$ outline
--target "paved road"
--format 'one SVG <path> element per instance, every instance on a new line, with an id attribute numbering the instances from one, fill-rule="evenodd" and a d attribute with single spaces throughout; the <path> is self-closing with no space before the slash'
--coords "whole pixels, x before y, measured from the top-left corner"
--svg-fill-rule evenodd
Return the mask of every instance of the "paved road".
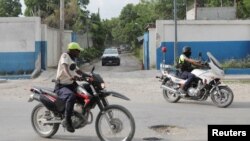
<path id="1" fill-rule="evenodd" d="M 207 141 L 207 124 L 250 124 L 250 96 L 249 92 L 250 90 L 249 83 L 237 83 L 231 82 L 227 84 L 234 90 L 235 98 L 233 104 L 227 108 L 218 108 L 214 106 L 210 100 L 203 102 L 181 100 L 179 103 L 167 103 L 163 98 L 161 89 L 159 87 L 160 83 L 154 76 L 160 73 L 156 70 L 148 71 L 140 70 L 139 63 L 138 61 L 133 58 L 132 59 L 130 54 L 123 54 L 122 59 L 121 66 L 106 66 L 102 67 L 99 62 L 95 62 L 96 69 L 96 73 L 100 73 L 106 82 L 108 89 L 118 91 L 129 97 L 132 101 L 125 101 L 114 98 L 109 98 L 110 103 L 119 104 L 128 108 L 134 116 L 136 123 L 136 132 L 134 141 L 141 141 L 148 138 L 157 139 L 164 141 L 196 141 Z M 55 70 L 49 69 L 38 78 L 33 80 L 10 80 L 5 83 L 0 83 L 0 87 L 1 91 L 0 96 L 0 126 L 0 141 L 17 141 L 21 140 L 28 141 L 51 141 L 51 139 L 44 139 L 39 137 L 33 130 L 30 121 L 30 116 L 32 109 L 38 102 L 28 103 L 27 100 L 30 93 L 29 89 L 32 85 L 36 85 L 53 87 L 53 85 L 50 81 L 55 75 Z M 65 131 L 61 128 L 55 136 L 53 136 L 53 141 L 65 141 L 69 140 L 78 141 L 98 141 L 95 131 L 94 123 L 76 131 L 76 133 L 72 134 Z M 93 111 L 95 118 L 98 111 L 97 109 Z M 150 129 L 153 126 L 158 126 L 157 130 Z M 87 71 L 91 68 L 83 68 Z"/>

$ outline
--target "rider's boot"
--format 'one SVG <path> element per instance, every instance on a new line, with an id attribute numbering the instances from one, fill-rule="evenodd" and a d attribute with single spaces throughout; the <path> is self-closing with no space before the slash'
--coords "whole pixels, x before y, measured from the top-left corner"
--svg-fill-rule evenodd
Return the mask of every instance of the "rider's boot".
<path id="1" fill-rule="evenodd" d="M 179 89 L 180 95 L 180 96 L 184 96 L 183 97 L 187 95 L 187 93 L 185 89 L 183 88 L 185 87 L 184 84 L 181 84 Z"/>
<path id="2" fill-rule="evenodd" d="M 75 130 L 72 124 L 72 122 L 71 117 L 65 117 L 65 123 L 64 124 L 67 130 L 68 131 L 72 133 L 76 131 Z"/>

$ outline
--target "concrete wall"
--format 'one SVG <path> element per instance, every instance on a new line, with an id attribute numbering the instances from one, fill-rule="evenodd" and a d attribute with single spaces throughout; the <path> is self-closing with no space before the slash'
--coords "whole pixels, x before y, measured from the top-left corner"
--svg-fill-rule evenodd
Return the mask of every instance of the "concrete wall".
<path id="1" fill-rule="evenodd" d="M 151 68 L 155 68 L 156 66 L 156 62 L 155 64 L 156 60 L 156 54 L 155 52 L 156 48 L 155 44 L 156 40 L 155 35 L 156 37 L 156 29 L 154 28 L 150 28 L 148 29 L 149 33 L 149 40 L 150 38 L 149 43 L 149 58 L 150 56 L 149 67 Z"/>
<path id="2" fill-rule="evenodd" d="M 58 64 L 59 59 L 61 54 L 61 52 L 66 52 L 67 50 L 67 46 L 71 41 L 71 35 L 72 31 L 68 30 L 65 30 L 64 33 L 63 45 L 64 46 L 60 47 L 60 31 L 59 29 L 51 28 L 46 25 L 43 24 L 42 27 L 42 41 L 45 41 L 46 45 L 46 49 L 47 49 L 45 53 L 46 53 L 46 67 L 56 67 Z"/>
<path id="3" fill-rule="evenodd" d="M 93 45 L 93 43 L 91 35 L 89 34 L 83 33 L 85 34 L 76 34 L 75 37 L 75 41 L 80 44 L 81 47 L 84 48 L 92 47 Z"/>
<path id="4" fill-rule="evenodd" d="M 235 20 L 236 18 L 236 8 L 234 7 L 201 7 L 203 8 L 198 7 L 197 10 L 197 20 Z"/>
<path id="5" fill-rule="evenodd" d="M 236 8 L 234 7 L 198 7 L 196 10 L 197 10 L 196 12 L 194 7 L 193 8 L 187 11 L 186 15 L 186 19 L 189 20 L 235 20 L 236 18 Z M 197 16 L 196 14 L 197 11 Z"/>
<path id="6" fill-rule="evenodd" d="M 199 20 L 193 21 L 178 21 L 178 31 L 177 35 L 178 39 L 177 50 L 178 51 L 177 55 L 179 56 L 183 47 L 187 45 L 192 47 L 192 57 L 195 58 L 198 56 L 198 52 L 202 52 L 205 58 L 206 51 L 210 51 L 219 61 L 225 61 L 225 60 L 234 58 L 236 59 L 245 58 L 250 52 L 250 20 L 241 21 L 237 20 L 207 21 Z M 168 49 L 165 59 L 168 64 L 174 64 L 174 44 L 175 34 L 174 21 L 169 21 L 158 20 L 156 23 L 156 49 L 157 59 L 156 63 L 159 70 L 159 65 L 163 57 L 161 51 L 161 47 L 166 46 Z"/>
<path id="7" fill-rule="evenodd" d="M 62 48 L 62 52 L 66 52 L 68 43 L 72 40 L 71 33 L 72 35 L 72 31 L 65 31 L 64 33 L 63 46 L 60 48 L 59 44 L 60 43 L 59 36 L 59 30 L 50 28 L 45 25 L 41 25 L 41 21 L 39 17 L 22 17 L 24 18 L 16 17 L 11 18 L 0 18 L 0 40 L 1 44 L 0 51 L 0 75 L 11 74 L 30 74 L 35 71 L 38 72 L 42 69 L 46 69 L 48 67 L 56 67 L 61 53 L 60 49 Z"/>
<path id="8" fill-rule="evenodd" d="M 39 46 L 36 46 L 36 41 L 41 41 L 41 29 L 40 18 L 35 17 L 31 18 L 16 18 L 12 17 L 14 18 L 0 18 L 0 40 L 1 44 L 0 51 L 0 72 L 3 73 L 11 73 L 9 74 L 20 72 L 18 73 L 25 72 L 30 73 L 30 71 L 34 70 L 35 66 L 35 61 L 40 50 Z"/>

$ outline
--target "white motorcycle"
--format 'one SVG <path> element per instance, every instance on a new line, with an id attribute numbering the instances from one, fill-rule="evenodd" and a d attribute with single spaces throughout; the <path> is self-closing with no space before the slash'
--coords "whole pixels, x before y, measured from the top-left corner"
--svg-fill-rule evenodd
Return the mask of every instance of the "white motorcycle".
<path id="1" fill-rule="evenodd" d="M 182 96 L 180 92 L 179 93 L 180 85 L 183 85 L 186 81 L 187 80 L 180 79 L 178 76 L 178 70 L 172 66 L 170 65 L 165 64 L 161 64 L 161 69 L 162 76 L 158 77 L 162 82 L 161 88 L 163 88 L 163 95 L 165 99 L 169 102 L 174 103 L 178 102 L 181 98 L 190 100 L 205 101 L 210 96 L 214 104 L 218 107 L 224 108 L 229 106 L 233 101 L 234 95 L 232 90 L 226 85 L 221 82 L 221 80 L 224 76 L 224 71 L 221 65 L 213 55 L 209 52 L 207 52 L 208 59 L 209 61 L 204 62 L 204 68 L 200 69 L 195 69 L 190 72 L 196 76 L 194 80 L 192 81 L 190 86 L 187 90 L 187 95 L 183 96 Z"/>

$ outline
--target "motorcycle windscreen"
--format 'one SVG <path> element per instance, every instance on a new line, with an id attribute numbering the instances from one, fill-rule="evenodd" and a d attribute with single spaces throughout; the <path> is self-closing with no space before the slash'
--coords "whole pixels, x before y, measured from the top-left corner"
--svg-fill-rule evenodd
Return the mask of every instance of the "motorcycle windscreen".
<path id="1" fill-rule="evenodd" d="M 216 75 L 220 76 L 224 76 L 224 71 L 222 67 L 221 66 L 221 65 L 217 59 L 209 52 L 207 52 L 207 55 L 210 60 L 209 65 L 212 70 Z"/>

